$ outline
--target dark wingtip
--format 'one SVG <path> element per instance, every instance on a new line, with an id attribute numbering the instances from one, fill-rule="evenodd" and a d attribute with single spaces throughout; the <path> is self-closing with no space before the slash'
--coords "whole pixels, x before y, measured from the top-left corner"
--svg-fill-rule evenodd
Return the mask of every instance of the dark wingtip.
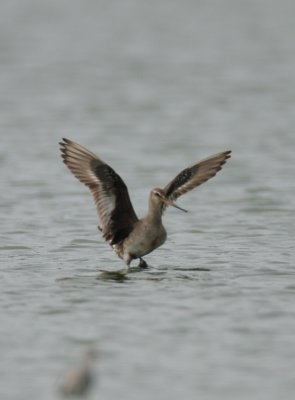
<path id="1" fill-rule="evenodd" d="M 59 142 L 59 143 L 61 154 L 62 159 L 63 157 L 63 161 L 66 165 L 67 151 L 67 144 L 71 142 L 68 139 L 64 138 L 61 139 L 64 140 Z"/>
<path id="2" fill-rule="evenodd" d="M 227 150 L 222 153 L 224 157 L 224 160 L 221 165 L 223 165 L 231 156 L 232 151 L 231 150 Z"/>
<path id="3" fill-rule="evenodd" d="M 59 145 L 63 147 L 64 147 L 68 144 L 72 142 L 70 140 L 66 138 L 62 138 L 62 141 L 59 142 Z"/>

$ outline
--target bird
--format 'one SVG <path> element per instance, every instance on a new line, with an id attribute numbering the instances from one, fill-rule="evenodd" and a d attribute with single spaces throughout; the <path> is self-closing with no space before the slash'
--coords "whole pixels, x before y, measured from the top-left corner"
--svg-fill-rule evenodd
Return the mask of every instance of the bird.
<path id="1" fill-rule="evenodd" d="M 97 357 L 97 349 L 88 349 L 83 355 L 79 361 L 71 366 L 61 378 L 58 387 L 60 392 L 64 395 L 74 395 L 75 397 L 79 395 L 84 395 L 89 389 L 94 382 L 93 360 Z"/>
<path id="2" fill-rule="evenodd" d="M 114 169 L 95 154 L 72 140 L 65 138 L 59 143 L 62 160 L 76 178 L 90 189 L 94 200 L 99 220 L 98 228 L 101 232 L 103 237 L 125 264 L 120 273 L 124 275 L 129 272 L 131 262 L 139 258 L 139 267 L 147 268 L 149 264 L 142 258 L 165 243 L 167 234 L 162 222 L 162 217 L 167 207 L 172 206 L 186 212 L 188 212 L 175 203 L 176 199 L 215 176 L 222 167 L 231 156 L 231 150 L 224 151 L 210 156 L 184 169 L 171 181 L 163 188 L 156 187 L 150 191 L 148 205 L 148 213 L 142 218 L 138 218 L 132 205 L 127 187 L 122 178 L 116 173 Z"/>

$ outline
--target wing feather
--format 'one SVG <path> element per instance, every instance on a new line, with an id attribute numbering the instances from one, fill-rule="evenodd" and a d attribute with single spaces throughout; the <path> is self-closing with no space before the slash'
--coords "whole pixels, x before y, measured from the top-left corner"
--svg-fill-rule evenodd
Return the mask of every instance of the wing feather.
<path id="1" fill-rule="evenodd" d="M 121 178 L 112 168 L 93 153 L 73 141 L 64 138 L 60 145 L 61 154 L 64 162 L 75 177 L 88 187 L 92 193 L 96 207 L 100 222 L 100 228 L 105 239 L 112 245 L 121 242 L 132 230 L 134 225 L 138 220 L 130 199 L 127 187 Z"/>
<path id="2" fill-rule="evenodd" d="M 225 151 L 216 154 L 204 159 L 197 163 L 181 171 L 171 182 L 167 184 L 163 190 L 167 198 L 175 201 L 178 197 L 191 190 L 215 176 L 218 171 L 222 168 L 228 158 L 230 158 L 231 151 Z M 163 210 L 166 208 L 164 204 Z"/>

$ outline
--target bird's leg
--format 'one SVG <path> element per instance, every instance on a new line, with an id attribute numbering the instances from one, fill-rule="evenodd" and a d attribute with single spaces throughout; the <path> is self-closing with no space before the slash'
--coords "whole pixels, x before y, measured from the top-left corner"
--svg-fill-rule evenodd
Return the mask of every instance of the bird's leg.
<path id="1" fill-rule="evenodd" d="M 146 261 L 141 258 L 140 259 L 139 257 L 140 261 L 138 266 L 141 268 L 146 269 L 148 268 L 148 263 L 147 265 Z"/>
<path id="2" fill-rule="evenodd" d="M 118 272 L 122 275 L 126 275 L 129 271 L 129 267 L 127 264 L 123 269 Z"/>
<path id="3" fill-rule="evenodd" d="M 123 257 L 123 259 L 125 262 L 125 266 L 121 271 L 120 269 L 120 273 L 123 275 L 125 275 L 129 272 L 131 261 L 132 261 L 132 257 L 129 256 L 131 255 L 127 255 L 127 258 Z"/>

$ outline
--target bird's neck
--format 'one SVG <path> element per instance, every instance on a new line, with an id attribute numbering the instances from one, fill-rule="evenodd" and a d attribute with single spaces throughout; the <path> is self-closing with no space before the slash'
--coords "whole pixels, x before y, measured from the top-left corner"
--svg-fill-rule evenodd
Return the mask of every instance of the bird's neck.
<path id="1" fill-rule="evenodd" d="M 156 203 L 150 199 L 149 202 L 148 214 L 147 214 L 146 218 L 154 222 L 161 222 L 162 218 L 162 209 L 161 204 Z"/>

